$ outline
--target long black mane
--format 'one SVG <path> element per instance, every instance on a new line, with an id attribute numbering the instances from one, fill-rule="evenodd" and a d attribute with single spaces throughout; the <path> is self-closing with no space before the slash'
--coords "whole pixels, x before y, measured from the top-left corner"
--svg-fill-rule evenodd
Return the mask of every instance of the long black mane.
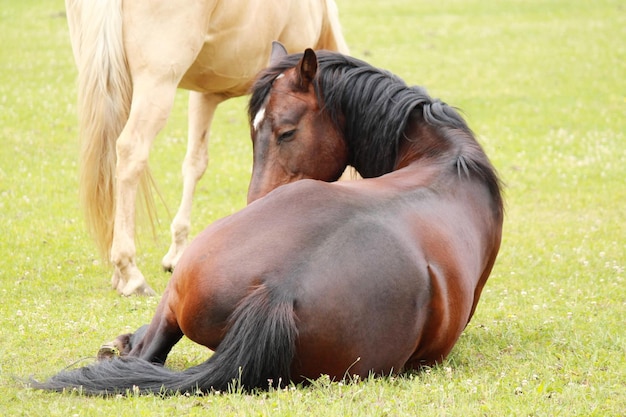
<path id="1" fill-rule="evenodd" d="M 318 71 L 314 84 L 320 105 L 343 130 L 350 154 L 350 164 L 356 168 L 363 177 L 376 177 L 392 171 L 397 163 L 399 145 L 412 115 L 416 111 L 426 123 L 436 128 L 442 140 L 453 143 L 458 151 L 453 157 L 453 167 L 460 175 L 477 176 L 484 181 L 491 192 L 497 207 L 502 207 L 501 184 L 496 172 L 463 118 L 456 109 L 437 99 L 430 97 L 422 87 L 416 86 L 409 87 L 402 79 L 387 71 L 376 68 L 361 60 L 334 52 L 316 51 L 318 62 Z M 293 54 L 287 56 L 279 63 L 266 69 L 260 74 L 252 88 L 252 95 L 248 108 L 250 120 L 258 113 L 271 89 L 273 82 L 279 74 L 296 66 L 303 54 Z M 441 149 L 450 149 L 449 145 Z"/>

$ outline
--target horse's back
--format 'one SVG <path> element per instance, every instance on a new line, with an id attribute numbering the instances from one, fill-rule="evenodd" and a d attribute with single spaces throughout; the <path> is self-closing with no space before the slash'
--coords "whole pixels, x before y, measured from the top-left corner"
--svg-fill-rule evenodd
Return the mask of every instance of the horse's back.
<path id="1" fill-rule="evenodd" d="M 288 253 L 294 265 L 293 276 L 280 276 L 279 284 L 293 290 L 295 310 L 299 324 L 299 366 L 293 371 L 310 377 L 322 367 L 322 372 L 341 377 L 335 372 L 345 372 L 350 365 L 350 372 L 363 376 L 368 372 L 385 373 L 436 362 L 447 355 L 469 320 L 475 302 L 474 295 L 481 278 L 486 262 L 478 226 L 465 211 L 465 204 L 452 204 L 445 195 L 428 187 L 420 187 L 412 193 L 395 193 L 390 186 L 372 187 L 361 182 L 330 184 L 313 181 L 300 181 L 269 193 L 268 200 L 276 199 L 276 207 L 268 211 L 285 220 L 284 213 L 277 208 L 283 206 L 298 213 L 300 223 L 287 221 L 284 233 L 304 226 L 303 239 L 290 242 L 299 251 Z"/>
<path id="2" fill-rule="evenodd" d="M 425 186 L 410 193 L 394 195 L 386 186 L 377 190 L 358 182 L 331 185 L 309 184 L 306 194 L 311 196 L 324 189 L 328 196 L 318 203 L 318 211 L 331 211 L 318 216 L 332 216 L 334 204 L 347 211 L 326 223 L 326 240 L 309 251 L 306 265 L 312 270 L 309 277 L 301 266 L 302 278 L 298 280 L 302 298 L 298 312 L 301 323 L 320 326 L 314 331 L 308 332 L 301 330 L 303 350 L 315 353 L 338 351 L 327 347 L 318 349 L 305 347 L 329 343 L 329 338 L 319 335 L 335 335 L 335 340 L 354 340 L 355 351 L 351 352 L 345 347 L 341 351 L 343 355 L 359 353 L 360 363 L 354 365 L 354 370 L 371 369 L 385 373 L 385 365 L 399 371 L 401 367 L 416 367 L 437 362 L 449 353 L 471 316 L 493 261 L 494 243 L 500 235 L 495 225 L 486 226 L 490 217 L 481 206 L 476 207 L 473 198 L 483 191 L 472 188 L 460 192 L 468 194 L 465 200 L 456 191 L 454 197 Z M 342 318 L 326 324 L 314 319 L 318 316 Z M 395 341 L 385 354 L 379 351 L 388 339 Z M 388 362 L 386 358 L 400 360 L 402 364 Z M 319 363 L 320 357 L 315 359 L 306 363 Z M 410 343 L 411 353 L 405 356 Z M 334 353 L 335 360 L 343 356 Z"/>
<path id="3" fill-rule="evenodd" d="M 335 49 L 339 47 L 347 52 L 336 14 L 336 8 L 327 6 L 327 1 L 311 0 L 285 0 L 268 2 L 260 0 L 236 0 L 228 1 L 210 0 L 198 1 L 183 0 L 183 4 L 164 1 L 146 3 L 134 2 L 124 5 L 124 20 L 125 42 L 132 70 L 154 72 L 161 68 L 169 77 L 180 78 L 179 87 L 202 92 L 223 94 L 228 97 L 245 94 L 254 76 L 268 64 L 272 41 L 279 40 L 289 51 L 296 52 L 309 47 L 320 49 Z"/>

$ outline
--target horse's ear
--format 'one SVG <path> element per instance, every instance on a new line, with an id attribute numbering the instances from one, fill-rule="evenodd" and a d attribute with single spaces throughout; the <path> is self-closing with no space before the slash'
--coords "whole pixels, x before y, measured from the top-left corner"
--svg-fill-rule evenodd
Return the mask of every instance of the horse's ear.
<path id="1" fill-rule="evenodd" d="M 298 77 L 299 85 L 303 90 L 308 90 L 309 85 L 313 80 L 317 72 L 318 64 L 317 56 L 313 50 L 308 47 L 305 51 L 296 68 Z"/>
<path id="2" fill-rule="evenodd" d="M 272 48 L 270 58 L 270 65 L 274 66 L 286 56 L 288 55 L 288 53 L 286 49 L 281 43 L 277 41 L 273 41 L 272 44 Z"/>

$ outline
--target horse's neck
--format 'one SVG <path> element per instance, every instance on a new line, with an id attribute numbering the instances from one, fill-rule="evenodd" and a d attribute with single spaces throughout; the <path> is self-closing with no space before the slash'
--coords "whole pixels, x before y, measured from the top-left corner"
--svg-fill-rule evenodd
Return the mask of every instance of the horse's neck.
<path id="1" fill-rule="evenodd" d="M 405 190 L 425 187 L 445 193 L 452 193 L 459 196 L 462 188 L 466 203 L 470 201 L 477 206 L 484 205 L 484 210 L 493 210 L 497 219 L 502 217 L 502 204 L 497 177 L 487 158 L 480 147 L 471 136 L 471 132 L 453 127 L 445 128 L 435 127 L 419 121 L 412 120 L 405 131 L 399 146 L 397 162 L 393 172 L 384 176 L 395 182 Z"/>
<path id="2" fill-rule="evenodd" d="M 401 169 L 409 165 L 416 164 L 422 166 L 435 163 L 439 160 L 448 156 L 453 149 L 454 145 L 448 141 L 438 129 L 429 125 L 419 118 L 414 117 L 407 126 L 399 144 L 398 153 L 394 170 Z"/>

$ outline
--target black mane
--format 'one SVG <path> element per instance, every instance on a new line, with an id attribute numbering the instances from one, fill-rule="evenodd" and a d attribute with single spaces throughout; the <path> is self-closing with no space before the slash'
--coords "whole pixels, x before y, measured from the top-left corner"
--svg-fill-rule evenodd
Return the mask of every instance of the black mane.
<path id="1" fill-rule="evenodd" d="M 437 99 L 431 98 L 422 87 L 416 86 L 409 87 L 402 79 L 387 71 L 376 68 L 361 60 L 333 52 L 317 51 L 318 71 L 314 84 L 319 101 L 323 109 L 338 123 L 343 119 L 344 134 L 350 154 L 350 164 L 356 168 L 363 177 L 376 177 L 392 171 L 396 163 L 399 144 L 413 112 L 417 112 L 425 122 L 438 130 L 442 139 L 455 144 L 459 151 L 454 157 L 454 167 L 459 174 L 476 175 L 486 183 L 498 205 L 502 205 L 500 179 L 463 118 L 456 109 Z M 275 78 L 285 71 L 296 66 L 303 54 L 293 54 L 287 56 L 279 63 L 263 71 L 253 86 L 249 109 L 250 121 L 255 116 L 262 106 Z"/>

